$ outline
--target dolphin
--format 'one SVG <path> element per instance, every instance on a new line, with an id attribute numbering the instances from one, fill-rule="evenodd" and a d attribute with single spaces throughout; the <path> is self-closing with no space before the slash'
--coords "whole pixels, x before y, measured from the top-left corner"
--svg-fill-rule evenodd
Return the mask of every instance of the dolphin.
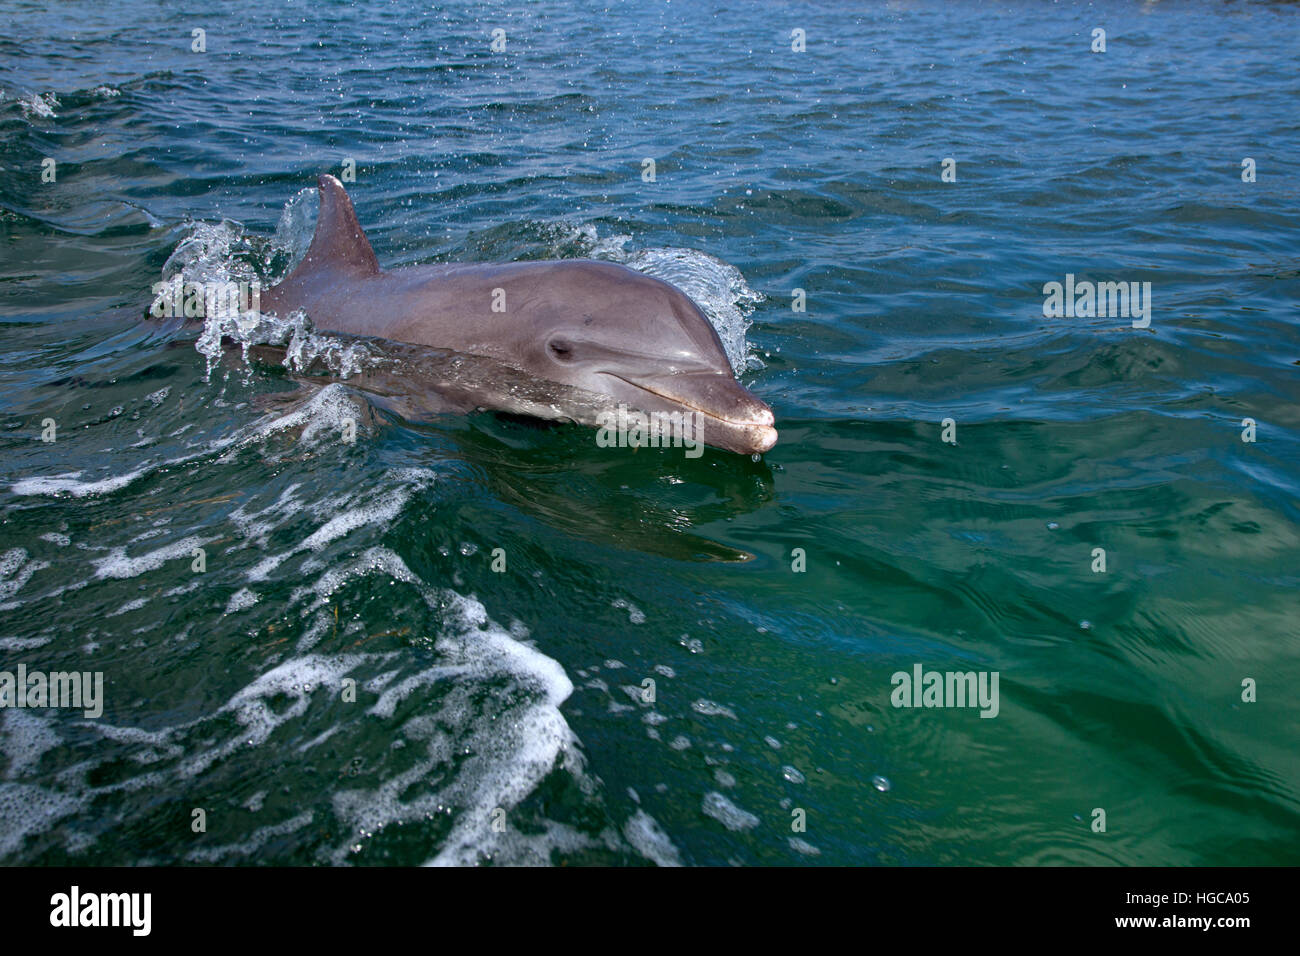
<path id="1" fill-rule="evenodd" d="M 398 361 L 373 389 L 405 413 L 438 405 L 417 392 L 435 390 L 455 408 L 491 410 L 612 428 L 619 407 L 650 416 L 693 415 L 695 430 L 687 439 L 743 454 L 765 453 L 778 441 L 771 408 L 737 382 L 716 330 L 691 299 L 672 285 L 614 263 L 585 260 L 437 264 L 382 271 L 343 185 L 330 174 L 318 178 L 319 212 L 313 239 L 302 261 L 279 284 L 261 293 L 260 312 L 284 318 L 301 309 L 318 330 L 394 344 Z M 366 375 L 353 384 L 366 390 Z"/>

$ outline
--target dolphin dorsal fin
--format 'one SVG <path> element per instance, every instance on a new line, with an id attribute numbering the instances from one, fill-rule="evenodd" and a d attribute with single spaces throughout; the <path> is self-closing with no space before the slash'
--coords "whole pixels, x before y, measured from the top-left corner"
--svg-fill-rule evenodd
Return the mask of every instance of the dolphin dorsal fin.
<path id="1" fill-rule="evenodd" d="M 319 210 L 314 236 L 305 257 L 295 270 L 296 274 L 325 270 L 342 271 L 363 275 L 377 274 L 380 270 L 375 254 L 359 223 L 352 203 L 341 182 L 332 175 L 326 174 L 318 178 Z"/>

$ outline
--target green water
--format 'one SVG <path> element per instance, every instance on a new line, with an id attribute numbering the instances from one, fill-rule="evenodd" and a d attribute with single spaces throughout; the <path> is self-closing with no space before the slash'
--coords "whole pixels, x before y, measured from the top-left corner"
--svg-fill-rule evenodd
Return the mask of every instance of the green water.
<path id="1" fill-rule="evenodd" d="M 1295 864 L 1300 817 L 1297 491 L 1300 487 L 1297 291 L 1295 8 L 1259 4 L 987 10 L 930 5 L 806 12 L 810 52 L 790 59 L 786 8 L 514 9 L 246 5 L 237 43 L 215 25 L 205 58 L 189 52 L 190 15 L 131 4 L 80 7 L 77 44 L 55 39 L 66 12 L 21 7 L 0 41 L 0 247 L 0 667 L 103 672 L 104 715 L 52 708 L 0 711 L 0 862 L 40 864 L 641 863 L 729 864 Z M 285 368 L 230 352 L 210 371 L 193 338 L 138 321 L 164 273 L 275 279 L 305 236 L 276 228 L 287 203 L 346 155 L 359 159 L 352 197 L 382 264 L 602 255 L 696 287 L 708 314 L 752 358 L 740 379 L 774 408 L 781 441 L 762 461 L 711 451 L 599 449 L 590 430 L 474 415 L 415 425 L 374 409 L 344 382 L 294 406 Z M 1067 275 L 1152 283 L 1150 328 L 1112 317 L 1045 318 L 1043 286 Z M 998 674 L 997 716 L 969 707 L 893 707 L 892 676 L 914 669 Z M 513 37 L 505 57 L 489 53 L 487 17 Z M 1087 52 L 1099 16 L 1111 37 L 1105 57 Z M 640 179 L 642 157 L 660 157 L 655 188 Z M 58 159 L 58 183 L 39 181 L 43 156 Z M 956 183 L 939 178 L 945 156 L 959 158 Z M 1258 181 L 1241 181 L 1242 156 L 1258 161 Z"/>

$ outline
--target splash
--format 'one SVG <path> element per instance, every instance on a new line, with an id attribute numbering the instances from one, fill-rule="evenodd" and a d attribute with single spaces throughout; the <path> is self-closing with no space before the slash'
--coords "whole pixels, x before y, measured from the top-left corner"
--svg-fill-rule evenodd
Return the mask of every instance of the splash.
<path id="1" fill-rule="evenodd" d="M 303 189 L 284 206 L 275 234 L 270 239 L 248 234 L 241 224 L 226 219 L 216 223 L 196 222 L 189 224 L 189 233 L 178 245 L 163 267 L 164 283 L 197 284 L 210 288 L 232 283 L 270 287 L 286 275 L 306 252 L 312 238 L 316 190 Z M 316 365 L 345 380 L 368 366 L 376 356 L 361 342 L 319 332 L 300 310 L 283 317 L 265 315 L 253 308 L 241 308 L 223 297 L 212 297 L 205 309 L 204 324 L 195 347 L 205 358 L 207 379 L 225 354 L 224 341 L 231 341 L 241 349 L 245 369 L 249 369 L 249 349 L 262 345 L 284 350 L 282 363 L 288 370 L 301 373 Z"/>
<path id="2" fill-rule="evenodd" d="M 670 283 L 686 294 L 698 305 L 718 333 L 735 374 L 762 369 L 765 364 L 750 350 L 746 337 L 754 307 L 767 297 L 751 288 L 738 268 L 718 258 L 698 250 L 676 247 L 657 247 L 629 251 L 632 236 L 617 235 L 600 238 L 594 225 L 559 223 L 548 228 L 547 246 L 556 251 L 574 252 L 578 255 L 615 262 Z"/>
<path id="3" fill-rule="evenodd" d="M 33 93 L 19 99 L 18 104 L 25 117 L 52 118 L 58 118 L 55 110 L 61 104 L 53 92 L 43 94 Z"/>

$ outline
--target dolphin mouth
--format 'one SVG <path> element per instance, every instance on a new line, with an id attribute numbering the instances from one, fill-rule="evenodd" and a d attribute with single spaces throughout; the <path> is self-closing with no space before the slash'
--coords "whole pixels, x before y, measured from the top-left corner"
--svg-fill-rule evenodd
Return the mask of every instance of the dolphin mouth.
<path id="1" fill-rule="evenodd" d="M 730 417 L 711 410 L 679 394 L 661 391 L 612 372 L 603 372 L 637 390 L 652 395 L 666 403 L 698 413 L 722 428 L 715 428 L 710 436 L 704 438 L 705 443 L 743 454 L 758 454 L 769 450 L 777 443 L 778 433 L 774 427 L 775 417 L 770 408 L 733 379 L 729 379 L 730 386 L 759 408 L 750 418 Z"/>

